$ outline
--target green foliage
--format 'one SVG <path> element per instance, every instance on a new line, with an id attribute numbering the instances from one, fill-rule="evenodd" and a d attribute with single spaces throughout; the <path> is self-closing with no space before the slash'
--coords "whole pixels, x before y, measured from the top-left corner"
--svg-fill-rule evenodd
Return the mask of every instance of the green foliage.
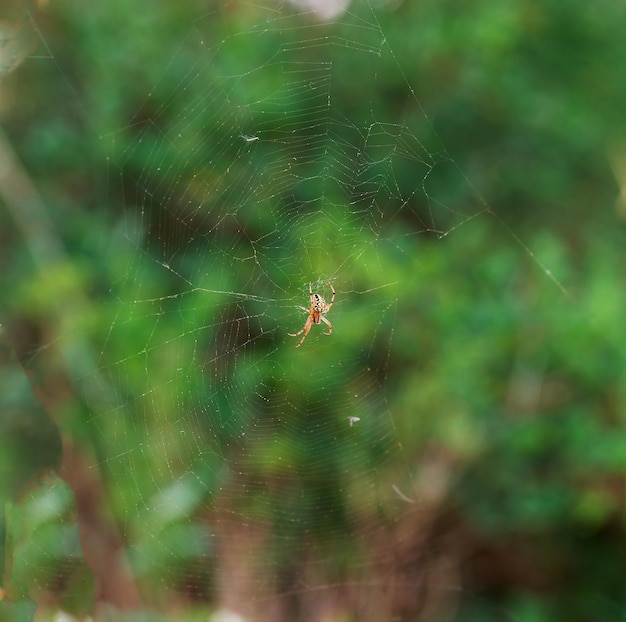
<path id="1" fill-rule="evenodd" d="M 189 596 L 211 603 L 219 587 L 219 546 L 260 525 L 253 560 L 262 560 L 276 592 L 292 593 L 306 555 L 314 555 L 328 584 L 359 581 L 358 571 L 376 557 L 374 525 L 393 531 L 407 504 L 437 499 L 432 534 L 449 529 L 470 559 L 454 552 L 463 584 L 458 620 L 622 619 L 626 610 L 622 572 L 624 534 L 626 291 L 620 222 L 611 206 L 617 192 L 605 156 L 624 135 L 622 5 L 486 0 L 479 2 L 407 2 L 374 10 L 358 3 L 338 23 L 317 23 L 296 15 L 260 30 L 258 6 L 218 4 L 199 19 L 204 3 L 98 3 L 87 11 L 71 2 L 52 3 L 36 18 L 54 60 L 27 62 L 11 88 L 21 105 L 7 112 L 11 140 L 43 195 L 67 257 L 35 267 L 15 225 L 3 212 L 2 313 L 13 320 L 25 363 L 48 362 L 63 432 L 93 445 L 116 521 L 126 538 L 134 574 L 143 586 L 167 585 L 174 601 Z M 33 593 L 61 578 L 73 589 L 57 589 L 75 611 L 87 610 L 93 592 L 80 558 L 70 492 L 60 483 L 37 492 L 15 511 L 12 537 L 21 549 L 11 577 Z M 286 334 L 303 326 L 309 285 L 326 297 L 329 279 L 338 291 L 330 339 L 315 325 L 301 349 Z M 292 45 L 297 60 L 315 67 L 332 60 L 332 107 L 319 116 L 323 75 L 311 70 L 310 90 L 284 89 L 290 65 L 272 61 Z M 65 397 L 67 389 L 56 364 L 74 380 L 75 404 Z M 424 542 L 406 535 L 400 557 Z M 314 35 L 349 46 L 317 45 Z M 372 165 L 364 171 L 355 164 L 364 153 Z M 241 533 L 219 532 L 232 519 Z M 265 140 L 246 142 L 260 127 Z M 307 49 L 296 49 L 307 28 Z"/>

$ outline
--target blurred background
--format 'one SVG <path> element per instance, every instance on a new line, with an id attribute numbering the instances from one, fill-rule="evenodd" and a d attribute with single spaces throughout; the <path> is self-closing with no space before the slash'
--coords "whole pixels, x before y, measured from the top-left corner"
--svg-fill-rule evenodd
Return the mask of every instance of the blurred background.
<path id="1" fill-rule="evenodd" d="M 626 364 L 624 219 L 626 215 L 626 8 L 621 3 L 513 0 L 439 1 L 320 0 L 243 2 L 115 0 L 88 6 L 75 0 L 12 1 L 0 12 L 0 376 L 0 494 L 2 503 L 0 620 L 64 619 L 364 622 L 373 621 L 626 620 Z M 295 334 L 306 322 L 310 289 L 334 304 L 326 316 L 332 327 L 314 325 L 300 348 Z"/>

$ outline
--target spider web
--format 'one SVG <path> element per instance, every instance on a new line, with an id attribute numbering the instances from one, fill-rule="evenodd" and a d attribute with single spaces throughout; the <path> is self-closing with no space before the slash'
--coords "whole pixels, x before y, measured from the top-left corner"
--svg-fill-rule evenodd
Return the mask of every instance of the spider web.
<path id="1" fill-rule="evenodd" d="M 351 5 L 332 22 L 322 22 L 318 13 L 271 2 L 226 7 L 197 19 L 178 41 L 161 43 L 159 60 L 142 69 L 142 99 L 123 104 L 130 111 L 124 123 L 93 102 L 85 106 L 107 162 L 103 197 L 117 219 L 104 260 L 111 273 L 90 338 L 96 353 L 77 378 L 90 406 L 89 423 L 98 440 L 97 467 L 106 473 L 112 503 L 122 524 L 133 575 L 153 588 L 163 580 L 172 599 L 186 592 L 256 619 L 306 619 L 322 619 L 319 610 L 361 612 L 359 619 L 386 620 L 398 602 L 412 615 L 450 596 L 457 583 L 443 556 L 430 544 L 403 558 L 402 544 L 419 541 L 452 475 L 450 463 L 432 451 L 429 413 L 394 400 L 394 391 L 404 382 L 420 383 L 400 366 L 411 357 L 424 364 L 409 345 L 419 327 L 419 311 L 411 325 L 396 326 L 397 304 L 408 267 L 416 282 L 433 279 L 419 261 L 425 245 L 469 227 L 476 218 L 495 216 L 443 146 L 378 19 L 378 10 L 367 4 Z M 310 286 L 329 301 L 331 283 L 337 296 L 327 316 L 334 331 L 315 325 L 299 349 L 291 336 L 305 323 Z M 401 88 L 393 114 L 382 103 L 388 88 Z M 538 263 L 533 253 L 510 231 L 513 245 Z M 60 339 L 73 344 L 78 330 L 72 325 Z M 133 58 L 132 42 L 122 41 L 120 54 Z"/>

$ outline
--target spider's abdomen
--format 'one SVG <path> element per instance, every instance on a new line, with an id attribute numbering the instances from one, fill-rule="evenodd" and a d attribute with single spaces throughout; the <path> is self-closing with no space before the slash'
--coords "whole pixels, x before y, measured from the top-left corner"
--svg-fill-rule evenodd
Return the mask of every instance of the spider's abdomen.
<path id="1" fill-rule="evenodd" d="M 318 294 L 314 294 L 313 296 L 314 300 L 313 305 L 313 310 L 316 312 L 321 313 L 325 306 L 325 300 Z M 319 320 L 314 323 L 319 323 Z"/>

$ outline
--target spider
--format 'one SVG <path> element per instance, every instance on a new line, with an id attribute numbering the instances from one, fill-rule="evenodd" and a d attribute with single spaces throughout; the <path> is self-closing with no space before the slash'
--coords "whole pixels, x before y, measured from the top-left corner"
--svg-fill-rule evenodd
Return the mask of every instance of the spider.
<path id="1" fill-rule="evenodd" d="M 331 302 L 327 304 L 324 298 L 317 293 L 313 294 L 311 284 L 309 285 L 310 305 L 309 309 L 300 306 L 299 308 L 309 314 L 307 319 L 302 329 L 298 332 L 294 334 L 288 333 L 289 336 L 298 336 L 304 332 L 304 335 L 296 346 L 296 348 L 300 347 L 306 338 L 313 324 L 320 324 L 322 320 L 329 327 L 329 331 L 323 334 L 328 335 L 332 335 L 332 325 L 324 316 L 331 308 L 334 302 L 335 296 L 335 291 L 330 281 L 328 284 L 332 292 Z"/>

